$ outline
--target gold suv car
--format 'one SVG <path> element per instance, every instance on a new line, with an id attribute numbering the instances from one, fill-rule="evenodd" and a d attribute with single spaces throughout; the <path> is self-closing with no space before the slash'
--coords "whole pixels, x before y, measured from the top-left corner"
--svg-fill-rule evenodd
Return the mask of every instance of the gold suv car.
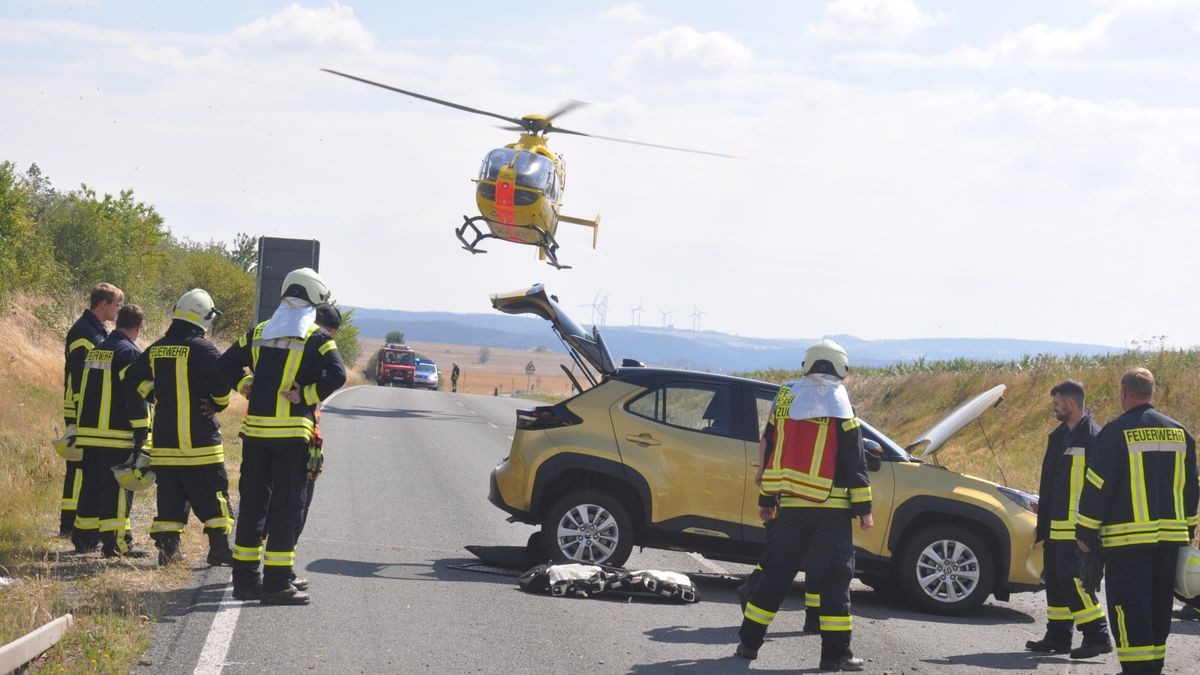
<path id="1" fill-rule="evenodd" d="M 697 552 L 711 559 L 753 563 L 761 553 L 765 533 L 757 514 L 757 487 L 752 480 L 759 462 L 758 441 L 778 385 L 717 374 L 645 367 L 630 359 L 617 368 L 595 326 L 589 335 L 569 319 L 540 284 L 526 290 L 492 296 L 493 307 L 505 313 L 535 315 L 549 320 L 587 381 L 581 383 L 567 370 L 581 393 L 561 403 L 518 411 L 511 450 L 490 475 L 490 501 L 517 521 L 541 526 L 541 545 L 552 558 L 621 565 L 636 546 Z M 869 530 L 854 529 L 858 578 L 877 590 L 898 589 L 924 610 L 947 614 L 963 614 L 980 605 L 989 594 L 1006 601 L 1011 592 L 1039 589 L 1042 561 L 1040 545 L 1034 546 L 1037 496 L 936 466 L 914 457 L 864 420 L 876 526 Z M 1003 384 L 965 404 L 915 442 L 928 458 L 955 432 L 992 406 L 1003 392 Z"/>

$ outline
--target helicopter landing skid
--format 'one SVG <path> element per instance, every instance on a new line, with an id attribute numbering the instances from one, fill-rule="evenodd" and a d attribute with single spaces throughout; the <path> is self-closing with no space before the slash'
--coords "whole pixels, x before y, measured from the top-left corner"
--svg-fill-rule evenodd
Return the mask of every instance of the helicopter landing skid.
<path id="1" fill-rule="evenodd" d="M 462 225 L 455 229 L 456 236 L 463 245 L 462 248 L 473 254 L 488 252 L 483 249 L 477 247 L 483 240 L 500 237 L 490 232 L 484 232 L 476 225 L 477 221 L 488 222 L 483 216 L 470 217 L 463 215 L 464 221 Z M 571 269 L 570 265 L 563 265 L 558 262 L 556 253 L 559 246 L 553 235 L 538 228 L 525 226 L 524 228 L 537 233 L 538 242 L 529 245 L 536 246 L 546 254 L 547 263 L 557 269 Z M 466 236 L 468 228 L 473 235 L 471 242 L 467 240 Z"/>

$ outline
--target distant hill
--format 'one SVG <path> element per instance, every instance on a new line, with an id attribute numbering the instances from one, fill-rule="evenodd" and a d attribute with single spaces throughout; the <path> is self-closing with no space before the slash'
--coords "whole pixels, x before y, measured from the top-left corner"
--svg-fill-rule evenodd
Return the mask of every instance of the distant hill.
<path id="1" fill-rule="evenodd" d="M 654 327 L 606 326 L 601 331 L 615 359 L 632 358 L 653 365 L 725 372 L 735 372 L 772 368 L 795 368 L 803 359 L 803 352 L 817 337 L 797 339 L 769 339 L 738 336 L 712 331 L 692 331 Z M 407 340 L 531 350 L 539 345 L 565 352 L 547 322 L 538 318 L 500 314 L 471 314 L 356 308 L 354 318 L 364 338 L 382 338 L 391 330 L 404 331 Z M 834 336 L 847 348 L 856 364 L 882 366 L 921 359 L 942 360 L 961 358 L 980 360 L 1015 360 L 1027 355 L 1098 355 L 1123 352 L 1121 348 L 1102 345 L 1001 338 L 926 338 L 867 340 L 842 335 Z"/>

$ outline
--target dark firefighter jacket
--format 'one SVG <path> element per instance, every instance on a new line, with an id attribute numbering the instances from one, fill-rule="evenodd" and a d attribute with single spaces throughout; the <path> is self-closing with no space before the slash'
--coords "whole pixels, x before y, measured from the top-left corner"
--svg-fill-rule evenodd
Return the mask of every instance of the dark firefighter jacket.
<path id="1" fill-rule="evenodd" d="M 141 354 L 127 373 L 124 381 L 128 395 L 133 392 L 154 403 L 151 465 L 158 467 L 188 467 L 223 463 L 224 459 L 219 424 L 210 413 L 222 410 L 228 405 L 232 392 L 217 371 L 218 350 L 204 337 L 202 329 L 180 320 L 174 320 L 164 336 Z"/>
<path id="2" fill-rule="evenodd" d="M 855 516 L 871 513 L 871 492 L 859 419 L 819 418 L 808 420 L 792 420 L 787 417 L 787 408 L 780 411 L 773 408 L 775 415 L 764 432 L 769 442 L 759 499 L 760 506 L 845 509 Z M 802 453 L 806 461 L 801 465 L 789 465 L 797 455 L 781 446 L 797 440 L 813 441 L 815 454 Z M 828 496 L 818 501 L 808 494 L 807 485 L 828 480 L 821 473 L 833 473 L 828 488 Z M 831 451 L 835 454 L 830 472 L 818 469 Z M 782 424 L 786 433 L 780 434 L 778 428 Z"/>
<path id="3" fill-rule="evenodd" d="M 1076 517 L 1080 495 L 1083 487 L 1086 455 L 1091 449 L 1101 427 L 1088 415 L 1084 415 L 1072 430 L 1063 422 L 1049 435 L 1046 452 L 1042 465 L 1039 492 L 1039 507 L 1037 517 L 1037 540 L 1074 541 L 1076 537 Z"/>
<path id="4" fill-rule="evenodd" d="M 80 381 L 80 391 L 77 409 L 77 444 L 83 447 L 129 449 L 134 448 L 134 430 L 145 430 L 149 428 L 148 407 L 146 401 L 134 392 L 128 395 L 123 383 L 124 377 L 141 352 L 122 331 L 115 331 L 87 353 Z"/>
<path id="5" fill-rule="evenodd" d="M 1160 413 L 1150 404 L 1144 404 L 1130 409 L 1104 427 L 1099 434 L 1088 458 L 1078 516 L 1077 538 L 1086 542 L 1099 541 L 1104 548 L 1153 546 L 1161 544 L 1182 545 L 1190 541 L 1196 522 L 1198 492 L 1195 440 L 1178 422 Z"/>
<path id="6" fill-rule="evenodd" d="M 63 416 L 66 424 L 76 424 L 76 419 L 80 379 L 88 351 L 94 348 L 107 337 L 108 333 L 103 323 L 89 310 L 85 310 L 68 331 L 65 342 L 64 354 L 65 358 L 64 378 Z"/>
<path id="7" fill-rule="evenodd" d="M 240 434 L 244 438 L 251 438 L 271 444 L 282 444 L 312 441 L 314 429 L 314 412 L 318 404 L 342 386 L 346 380 L 345 367 L 332 335 L 314 325 L 305 337 L 287 337 L 264 340 L 261 335 L 268 322 L 263 322 L 248 331 L 220 357 L 219 368 L 226 384 L 240 390 L 244 384 L 251 383 L 247 412 Z M 298 384 L 303 399 L 294 405 L 282 394 Z"/>

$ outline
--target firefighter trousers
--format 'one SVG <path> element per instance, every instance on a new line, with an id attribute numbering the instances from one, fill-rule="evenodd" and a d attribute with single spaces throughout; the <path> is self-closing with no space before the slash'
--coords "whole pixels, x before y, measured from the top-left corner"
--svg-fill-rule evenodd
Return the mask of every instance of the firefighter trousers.
<path id="1" fill-rule="evenodd" d="M 850 512 L 841 509 L 782 507 L 779 512 L 763 566 L 762 575 L 747 604 L 739 634 L 742 644 L 751 649 L 758 649 L 764 640 L 766 632 L 787 594 L 797 573 L 805 567 L 818 583 L 814 588 L 805 585 L 806 595 L 811 592 L 819 595 L 820 630 L 822 639 L 821 660 L 837 658 L 850 654 L 851 628 L 849 584 L 853 576 L 854 556 Z"/>
<path id="2" fill-rule="evenodd" d="M 103 540 L 106 551 L 126 552 L 132 539 L 130 530 L 129 513 L 134 494 L 120 487 L 111 471 L 112 467 L 127 460 L 130 450 L 124 449 L 84 447 L 83 468 L 74 526 L 73 538 L 79 543 L 94 544 Z"/>
<path id="3" fill-rule="evenodd" d="M 1047 637 L 1054 641 L 1069 644 L 1072 639 L 1072 626 L 1078 628 L 1087 639 L 1107 639 L 1107 625 L 1105 621 L 1103 608 L 1099 605 L 1096 595 L 1085 591 L 1079 578 L 1080 554 L 1075 540 L 1065 541 L 1050 540 L 1045 542 L 1044 555 L 1044 573 L 1046 588 L 1047 612 Z"/>
<path id="4" fill-rule="evenodd" d="M 63 485 L 60 512 L 60 535 L 72 535 L 83 475 L 83 460 L 79 461 L 67 461 Z"/>
<path id="5" fill-rule="evenodd" d="M 1171 627 L 1176 564 L 1179 550 L 1179 545 L 1161 544 L 1147 547 L 1121 547 L 1105 549 L 1105 586 L 1109 617 L 1113 630 L 1118 658 L 1123 673 L 1161 673 L 1164 665 L 1167 638 Z"/>
<path id="6" fill-rule="evenodd" d="M 309 445 L 303 438 L 289 443 L 267 442 L 245 437 L 239 484 L 240 501 L 233 556 L 234 560 L 233 583 L 235 588 L 248 588 L 260 583 L 259 563 L 263 566 L 261 581 L 265 593 L 285 591 L 293 575 L 296 545 L 301 528 L 308 484 L 307 466 Z"/>
<path id="7" fill-rule="evenodd" d="M 203 524 L 205 533 L 227 535 L 232 528 L 233 522 L 228 501 L 228 477 L 223 463 L 187 467 L 153 467 L 156 476 L 157 494 L 157 514 L 151 524 L 151 536 L 160 548 L 166 549 L 177 545 L 188 516 L 188 505 Z"/>
<path id="8" fill-rule="evenodd" d="M 820 595 L 819 590 L 821 582 L 819 574 L 806 562 L 802 568 L 805 573 L 805 617 L 803 631 L 808 632 L 819 632 L 820 604 Z M 771 520 L 764 523 L 765 539 L 764 547 L 759 562 L 747 577 L 739 590 L 739 594 L 746 598 L 751 597 L 763 574 L 763 565 L 768 556 L 776 520 Z"/>

